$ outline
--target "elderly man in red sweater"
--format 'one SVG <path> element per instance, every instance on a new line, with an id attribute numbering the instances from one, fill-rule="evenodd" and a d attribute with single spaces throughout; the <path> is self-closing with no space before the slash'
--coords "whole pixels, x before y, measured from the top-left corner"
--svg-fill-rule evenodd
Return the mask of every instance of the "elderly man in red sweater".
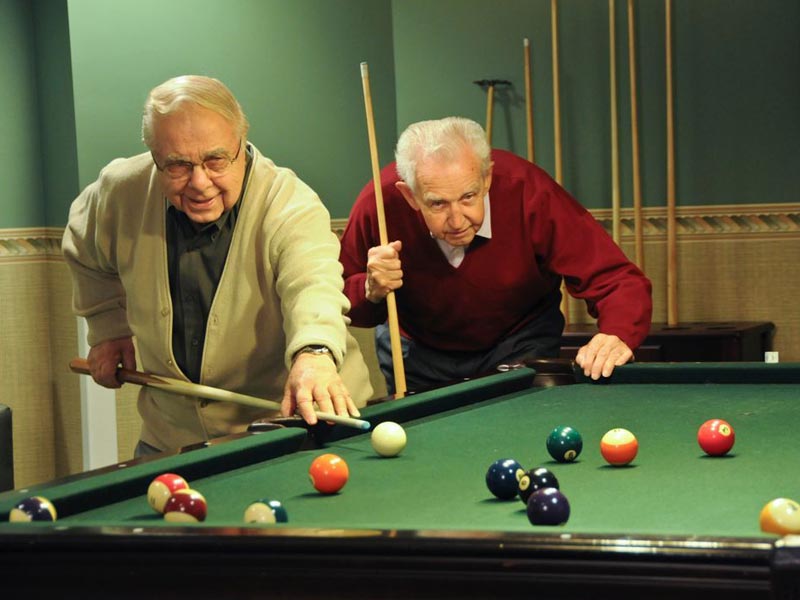
<path id="1" fill-rule="evenodd" d="M 590 314 L 598 319 L 599 333 L 577 352 L 576 362 L 591 378 L 609 377 L 615 367 L 633 359 L 633 352 L 648 334 L 652 310 L 651 284 L 642 272 L 630 262 L 592 215 L 537 166 L 510 153 L 489 148 L 482 126 L 461 117 L 414 123 L 399 137 L 395 162 L 382 169 L 381 180 L 389 243 L 381 246 L 373 183 L 368 184 L 357 198 L 343 237 L 340 258 L 344 268 L 345 292 L 351 302 L 350 318 L 356 327 L 376 327 L 376 351 L 390 392 L 395 391 L 385 297 L 392 290 L 396 295 L 408 391 L 414 391 L 488 372 L 499 364 L 558 355 L 564 321 L 560 308 L 562 278 L 570 295 L 585 300 Z"/>

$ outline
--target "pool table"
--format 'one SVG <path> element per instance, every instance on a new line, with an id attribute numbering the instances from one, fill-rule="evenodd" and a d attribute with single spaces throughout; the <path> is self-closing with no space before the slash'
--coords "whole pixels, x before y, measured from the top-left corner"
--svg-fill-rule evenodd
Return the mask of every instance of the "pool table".
<path id="1" fill-rule="evenodd" d="M 381 458 L 372 450 L 368 433 L 338 425 L 302 426 L 284 418 L 266 429 L 119 465 L 0 495 L 0 580 L 4 594 L 40 592 L 63 596 L 160 597 L 259 596 L 297 598 L 515 598 L 706 598 L 720 592 L 727 598 L 794 598 L 800 596 L 800 538 L 762 533 L 758 516 L 763 505 L 777 497 L 800 498 L 797 444 L 800 364 L 730 363 L 644 363 L 621 366 L 608 381 L 590 382 L 568 361 L 537 361 L 501 367 L 501 372 L 366 407 L 361 414 L 374 425 L 387 420 L 403 423 L 409 443 L 399 457 Z M 485 483 L 485 472 L 494 459 L 513 457 L 525 467 L 546 466 L 556 475 L 572 509 L 568 523 L 558 526 L 531 526 L 522 501 L 494 499 Z M 186 526 L 167 523 L 147 506 L 146 487 L 157 474 L 179 472 L 208 500 L 208 519 Z M 325 496 L 314 491 L 307 474 L 311 460 L 329 451 L 347 460 L 351 478 L 339 493 Z M 635 460 L 627 467 L 609 467 L 599 452 L 599 438 L 614 426 L 628 428 L 641 444 Z M 697 428 L 708 418 L 726 418 L 735 429 L 737 443 L 725 457 L 707 457 L 696 443 Z M 556 425 L 570 425 L 582 433 L 584 448 L 574 463 L 556 463 L 547 453 L 544 440 Z M 8 523 L 9 510 L 23 497 L 40 494 L 52 500 L 60 516 L 55 523 Z M 271 525 L 244 525 L 242 515 L 249 502 L 266 497 L 282 501 L 290 522 Z"/>

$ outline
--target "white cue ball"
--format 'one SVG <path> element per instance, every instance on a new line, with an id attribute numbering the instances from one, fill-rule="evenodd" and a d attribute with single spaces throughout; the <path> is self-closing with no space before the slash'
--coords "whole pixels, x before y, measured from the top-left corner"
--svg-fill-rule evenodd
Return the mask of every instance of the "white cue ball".
<path id="1" fill-rule="evenodd" d="M 381 423 L 374 428 L 371 435 L 371 442 L 374 449 L 379 455 L 386 457 L 393 457 L 398 455 L 405 448 L 407 441 L 406 433 L 400 425 L 394 422 L 388 421 Z"/>

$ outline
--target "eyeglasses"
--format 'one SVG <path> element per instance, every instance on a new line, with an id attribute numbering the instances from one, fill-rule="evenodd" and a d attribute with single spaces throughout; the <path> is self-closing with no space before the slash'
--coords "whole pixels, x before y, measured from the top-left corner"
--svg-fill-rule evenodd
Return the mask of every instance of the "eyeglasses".
<path id="1" fill-rule="evenodd" d="M 231 158 L 225 155 L 213 155 L 206 158 L 200 163 L 196 163 L 189 161 L 173 161 L 160 166 L 151 150 L 151 156 L 157 169 L 165 174 L 173 180 L 179 180 L 188 179 L 193 173 L 196 166 L 203 168 L 208 176 L 212 178 L 224 175 L 240 155 L 242 144 L 240 138 L 239 143 L 235 156 Z"/>

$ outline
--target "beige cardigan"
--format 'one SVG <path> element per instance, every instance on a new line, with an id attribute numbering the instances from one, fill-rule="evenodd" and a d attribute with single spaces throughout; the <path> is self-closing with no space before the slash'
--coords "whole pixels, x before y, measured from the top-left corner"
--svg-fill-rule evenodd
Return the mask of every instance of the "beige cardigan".
<path id="1" fill-rule="evenodd" d="M 280 401 L 293 354 L 307 344 L 323 344 L 331 349 L 343 379 L 357 405 L 363 406 L 372 394 L 368 371 L 356 342 L 347 331 L 345 314 L 350 306 L 343 292 L 338 240 L 331 230 L 329 214 L 315 193 L 290 170 L 278 167 L 251 145 L 253 159 L 229 253 L 209 315 L 201 371 L 201 384 Z M 138 364 L 145 371 L 186 380 L 175 361 L 172 349 L 173 309 L 169 291 L 165 225 L 166 203 L 149 153 L 130 158 L 113 160 L 73 203 L 61 247 L 73 278 L 73 310 L 87 319 L 89 345 L 131 335 L 135 336 Z M 144 422 L 140 439 L 160 449 L 171 449 L 242 430 L 256 418 L 267 416 L 259 409 L 174 395 L 151 388 L 141 388 L 137 406 Z"/>

